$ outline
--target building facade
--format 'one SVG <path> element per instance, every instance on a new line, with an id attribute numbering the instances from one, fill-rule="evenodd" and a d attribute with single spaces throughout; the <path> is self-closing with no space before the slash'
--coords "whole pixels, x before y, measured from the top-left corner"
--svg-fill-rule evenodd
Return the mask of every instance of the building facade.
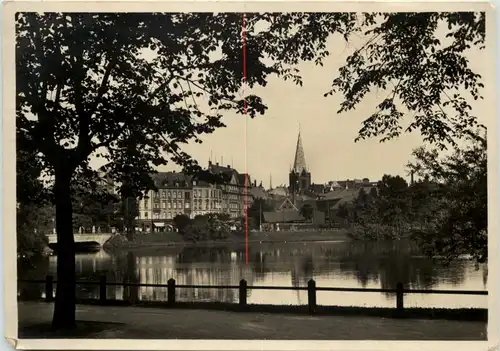
<path id="1" fill-rule="evenodd" d="M 152 176 L 158 191 L 149 190 L 148 195 L 138 201 L 139 209 L 139 215 L 137 219 L 138 231 L 155 231 L 172 230 L 173 219 L 180 214 L 193 218 L 198 215 L 204 215 L 212 213 L 228 214 L 232 219 L 245 216 L 245 205 L 251 206 L 253 199 L 250 189 L 251 182 L 249 176 L 239 173 L 231 167 L 222 167 L 217 164 L 209 163 L 208 170 L 214 174 L 222 174 L 224 181 L 220 183 L 213 183 L 195 179 L 180 172 L 160 172 Z M 248 188 L 244 189 L 246 184 Z"/>
<path id="2" fill-rule="evenodd" d="M 240 173 L 229 165 L 225 166 L 222 166 L 217 163 L 213 163 L 209 161 L 208 169 L 211 173 L 222 176 L 224 181 L 220 186 L 222 193 L 222 213 L 226 213 L 232 218 L 236 218 L 245 216 L 246 210 L 246 206 L 251 206 L 253 199 L 250 191 L 249 190 L 252 183 L 249 175 Z"/>
<path id="3" fill-rule="evenodd" d="M 193 210 L 191 218 L 193 218 L 198 215 L 205 215 L 211 213 L 223 213 L 222 202 L 222 189 L 217 185 L 202 181 L 192 180 L 193 204 L 192 208 Z"/>
<path id="4" fill-rule="evenodd" d="M 169 172 L 161 172 L 154 175 L 153 178 L 158 191 L 150 190 L 146 196 L 139 201 L 139 208 L 138 225 L 140 229 L 145 231 L 162 230 L 178 215 L 184 214 L 191 217 L 193 205 L 192 200 L 192 180 L 183 173 Z"/>

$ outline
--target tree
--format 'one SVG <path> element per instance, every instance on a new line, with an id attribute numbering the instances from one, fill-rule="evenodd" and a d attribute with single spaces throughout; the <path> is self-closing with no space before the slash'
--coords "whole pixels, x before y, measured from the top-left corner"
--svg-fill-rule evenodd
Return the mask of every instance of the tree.
<path id="1" fill-rule="evenodd" d="M 431 209 L 432 213 L 425 212 L 427 219 L 426 225 L 418 231 L 415 237 L 427 254 L 433 257 L 441 257 L 445 264 L 463 255 L 469 256 L 478 263 L 486 262 L 488 258 L 487 215 L 488 194 L 487 179 L 487 149 L 486 134 L 479 133 L 469 138 L 469 144 L 464 147 L 456 147 L 452 155 L 442 157 L 438 150 L 432 149 L 419 148 L 414 151 L 415 161 L 409 164 L 409 168 L 418 175 L 424 178 L 428 189 L 430 184 L 434 185 L 424 198 L 428 201 L 421 201 L 422 207 Z"/>
<path id="2" fill-rule="evenodd" d="M 42 206 L 32 203 L 21 203 L 17 209 L 17 253 L 19 258 L 29 261 L 31 258 L 41 256 L 48 245 L 47 234 L 52 232 L 54 214 L 53 207 L 48 204 Z"/>
<path id="3" fill-rule="evenodd" d="M 252 204 L 248 209 L 247 213 L 248 217 L 253 219 L 257 228 L 261 228 L 260 227 L 262 223 L 261 223 L 264 219 L 263 213 L 266 212 L 270 212 L 274 210 L 273 206 L 267 201 L 266 200 L 261 198 L 258 198 L 254 200 Z"/>
<path id="4" fill-rule="evenodd" d="M 118 215 L 122 218 L 124 229 L 126 229 L 126 233 L 128 241 L 134 241 L 134 236 L 136 223 L 135 219 L 139 216 L 139 204 L 136 197 L 129 196 L 127 197 L 123 197 L 120 203 L 120 209 Z"/>
<path id="5" fill-rule="evenodd" d="M 93 227 L 109 231 L 112 224 L 116 223 L 116 216 L 123 212 L 119 210 L 120 202 L 118 197 L 112 194 L 108 194 L 106 190 L 95 181 L 91 185 L 80 181 L 72 184 L 72 192 L 73 190 L 72 200 L 74 212 L 73 213 L 73 225 L 74 231 L 78 231 L 80 227 L 88 230 Z"/>
<path id="6" fill-rule="evenodd" d="M 354 109 L 372 89 L 385 89 L 389 94 L 373 109 L 377 111 L 365 119 L 356 140 L 379 136 L 382 142 L 398 136 L 403 132 L 419 131 L 427 142 L 434 143 L 441 148 L 446 148 L 447 144 L 455 145 L 457 140 L 473 134 L 478 125 L 477 117 L 471 113 L 470 99 L 482 99 L 481 91 L 484 87 L 480 76 L 469 68 L 468 54 L 485 48 L 485 13 L 462 12 L 458 13 L 434 12 L 396 13 L 363 13 L 359 18 L 361 25 L 355 29 L 367 36 L 367 41 L 346 59 L 346 65 L 340 68 L 338 77 L 333 80 L 332 88 L 325 96 L 342 93 L 344 97 L 339 112 L 345 112 Z M 407 112 L 412 118 L 404 130 L 401 122 Z M 467 94 L 459 93 L 466 90 Z"/>
<path id="7" fill-rule="evenodd" d="M 300 211 L 301 215 L 307 220 L 305 221 L 311 221 L 313 220 L 314 212 L 314 208 L 309 204 L 305 204 L 301 207 Z"/>
<path id="8" fill-rule="evenodd" d="M 338 206 L 337 214 L 338 217 L 345 221 L 348 219 L 350 212 L 350 208 L 347 203 L 343 203 Z"/>
<path id="9" fill-rule="evenodd" d="M 183 232 L 188 225 L 190 224 L 191 220 L 187 215 L 182 214 L 174 217 L 173 221 L 175 225 L 179 232 Z"/>
<path id="10" fill-rule="evenodd" d="M 54 215 L 53 208 L 50 203 L 49 192 L 40 179 L 41 168 L 34 153 L 19 152 L 16 161 L 16 175 L 17 191 L 16 198 L 17 202 L 16 215 L 16 230 L 17 252 L 18 256 L 29 263 L 32 257 L 41 256 L 48 244 L 46 234 L 52 232 Z"/>

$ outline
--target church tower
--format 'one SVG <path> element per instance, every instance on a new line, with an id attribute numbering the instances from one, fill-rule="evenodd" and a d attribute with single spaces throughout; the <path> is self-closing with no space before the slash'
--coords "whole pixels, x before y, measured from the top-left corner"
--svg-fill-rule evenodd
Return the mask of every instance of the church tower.
<path id="1" fill-rule="evenodd" d="M 311 173 L 308 171 L 305 159 L 304 151 L 301 138 L 300 130 L 299 130 L 294 160 L 293 167 L 290 172 L 289 177 L 289 189 L 292 196 L 302 192 L 309 189 L 311 185 Z"/>

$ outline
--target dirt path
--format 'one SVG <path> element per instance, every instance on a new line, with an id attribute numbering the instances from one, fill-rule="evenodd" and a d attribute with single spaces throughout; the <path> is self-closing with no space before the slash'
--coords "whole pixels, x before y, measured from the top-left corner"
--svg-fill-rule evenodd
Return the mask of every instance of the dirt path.
<path id="1" fill-rule="evenodd" d="M 305 315 L 250 313 L 198 310 L 176 310 L 136 307 L 107 307 L 78 305 L 76 318 L 80 321 L 95 321 L 108 323 L 80 337 L 91 338 L 161 339 L 271 339 L 282 340 L 290 339 L 357 340 L 361 339 L 380 340 L 486 340 L 486 323 L 457 321 L 432 320 L 389 319 L 368 317 L 310 316 Z M 50 338 L 49 334 L 41 332 L 40 325 L 49 323 L 52 315 L 53 305 L 48 303 L 18 302 L 20 339 L 37 337 Z"/>

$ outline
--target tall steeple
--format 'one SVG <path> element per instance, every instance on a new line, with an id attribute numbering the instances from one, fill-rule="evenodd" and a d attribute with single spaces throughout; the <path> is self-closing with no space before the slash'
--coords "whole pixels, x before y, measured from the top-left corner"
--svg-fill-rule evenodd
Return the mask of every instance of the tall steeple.
<path id="1" fill-rule="evenodd" d="M 299 128 L 298 138 L 297 140 L 295 156 L 294 161 L 293 170 L 297 173 L 301 173 L 305 169 L 307 173 L 307 169 L 304 152 L 301 139 L 300 126 Z"/>

